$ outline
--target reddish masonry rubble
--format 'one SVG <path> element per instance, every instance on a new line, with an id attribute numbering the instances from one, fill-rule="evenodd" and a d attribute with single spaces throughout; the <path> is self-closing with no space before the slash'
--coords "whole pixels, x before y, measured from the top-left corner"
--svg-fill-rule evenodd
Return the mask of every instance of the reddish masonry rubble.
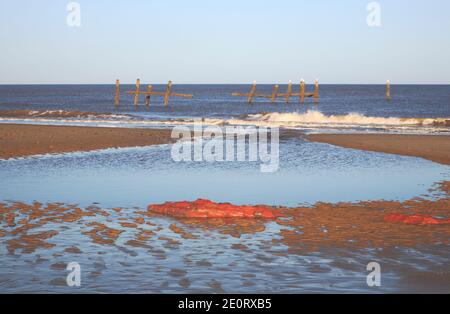
<path id="1" fill-rule="evenodd" d="M 267 206 L 239 206 L 228 203 L 217 203 L 207 200 L 200 199 L 193 202 L 169 202 L 158 205 L 149 205 L 148 208 L 149 211 L 169 216 L 180 218 L 209 218 L 213 219 L 224 218 L 236 218 L 259 219 L 275 219 L 282 215 L 272 208 Z"/>
<path id="2" fill-rule="evenodd" d="M 418 215 L 413 215 L 407 216 L 409 215 L 396 214 L 392 214 L 384 217 L 385 222 L 395 222 L 408 224 L 415 225 L 435 225 L 450 224 L 450 219 L 438 219 L 433 217 Z"/>

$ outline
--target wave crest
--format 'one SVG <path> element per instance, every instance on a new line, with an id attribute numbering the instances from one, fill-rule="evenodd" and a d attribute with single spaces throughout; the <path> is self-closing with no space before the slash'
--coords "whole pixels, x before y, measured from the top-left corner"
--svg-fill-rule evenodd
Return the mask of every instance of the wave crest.
<path id="1" fill-rule="evenodd" d="M 282 126 L 294 126 L 296 125 L 301 126 L 305 124 L 317 124 L 348 125 L 386 126 L 418 126 L 422 125 L 429 126 L 450 126 L 450 118 L 440 118 L 436 119 L 432 118 L 417 118 L 373 117 L 367 116 L 357 113 L 350 113 L 346 115 L 326 115 L 319 111 L 311 110 L 304 113 L 266 113 L 250 115 L 247 118 L 248 121 L 259 122 L 265 122 L 271 124 Z"/>
<path id="2" fill-rule="evenodd" d="M 117 119 L 128 118 L 131 116 L 123 115 L 106 113 L 88 112 L 76 111 L 54 110 L 0 110 L 0 117 L 15 118 L 90 118 L 113 119 Z"/>

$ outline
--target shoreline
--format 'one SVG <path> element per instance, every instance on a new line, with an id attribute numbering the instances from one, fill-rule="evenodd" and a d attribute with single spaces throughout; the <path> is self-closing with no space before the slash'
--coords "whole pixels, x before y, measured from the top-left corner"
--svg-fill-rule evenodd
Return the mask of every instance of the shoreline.
<path id="1" fill-rule="evenodd" d="M 0 159 L 6 159 L 48 154 L 92 151 L 97 150 L 113 148 L 140 147 L 156 145 L 169 144 L 173 142 L 170 129 L 115 128 L 108 127 L 39 125 L 27 124 L 2 124 L 0 126 Z M 436 135 L 383 134 L 302 134 L 306 140 L 313 142 L 324 143 L 346 148 L 406 156 L 422 158 L 445 165 L 450 165 L 450 136 Z M 287 132 L 283 136 L 299 136 L 298 132 Z"/>
<path id="2" fill-rule="evenodd" d="M 316 142 L 329 144 L 346 148 L 383 153 L 422 158 L 438 163 L 446 165 L 450 165 L 450 136 L 434 135 L 418 135 L 396 134 L 311 134 L 304 137 L 311 142 Z"/>
<path id="3" fill-rule="evenodd" d="M 170 129 L 139 129 L 96 127 L 72 126 L 35 125 L 17 124 L 0 124 L 0 159 L 6 159 L 48 154 L 98 150 L 112 148 L 138 147 L 167 144 L 172 142 Z"/>

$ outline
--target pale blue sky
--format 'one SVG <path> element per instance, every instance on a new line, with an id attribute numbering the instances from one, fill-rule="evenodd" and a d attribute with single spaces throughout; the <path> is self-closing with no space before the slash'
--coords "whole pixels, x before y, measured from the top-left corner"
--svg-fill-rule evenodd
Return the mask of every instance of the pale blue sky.
<path id="1" fill-rule="evenodd" d="M 79 0 L 81 7 L 81 28 L 67 27 L 67 0 L 0 0 L 0 84 L 29 83 L 113 83 L 117 77 L 124 82 L 133 82 L 138 76 L 146 82 L 161 83 L 171 79 L 178 83 L 249 83 L 254 80 L 265 83 L 320 79 L 322 83 L 384 83 L 387 78 L 396 83 L 450 83 L 450 0 L 381 0 L 382 28 L 368 28 L 366 6 L 370 0 L 279 0 L 275 1 L 253 0 Z"/>

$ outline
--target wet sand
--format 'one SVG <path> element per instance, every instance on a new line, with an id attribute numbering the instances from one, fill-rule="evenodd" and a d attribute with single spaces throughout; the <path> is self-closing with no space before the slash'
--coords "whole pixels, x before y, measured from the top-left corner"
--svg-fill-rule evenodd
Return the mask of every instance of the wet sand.
<path id="1" fill-rule="evenodd" d="M 435 195 L 434 199 L 416 198 L 402 202 L 378 201 L 351 203 L 318 203 L 309 207 L 286 208 L 282 207 L 272 208 L 284 215 L 275 220 L 255 219 L 191 219 L 170 217 L 139 208 L 103 208 L 96 205 L 81 207 L 75 204 L 47 203 L 0 202 L 0 248 L 4 253 L 4 258 L 14 258 L 15 270 L 12 274 L 6 273 L 4 283 L 0 287 L 1 291 L 49 291 L 64 292 L 67 261 L 76 259 L 92 271 L 83 276 L 85 292 L 141 292 L 149 287 L 160 293 L 172 287 L 170 291 L 181 293 L 199 291 L 205 293 L 235 291 L 230 289 L 233 274 L 242 274 L 240 291 L 263 292 L 267 283 L 288 292 L 301 292 L 304 287 L 293 284 L 293 280 L 305 285 L 312 281 L 316 287 L 317 282 L 351 280 L 352 288 L 364 287 L 366 261 L 381 260 L 386 273 L 393 272 L 402 279 L 391 287 L 394 292 L 447 292 L 450 275 L 446 255 L 450 241 L 450 225 L 417 225 L 386 221 L 386 216 L 396 214 L 433 216 L 450 219 L 450 182 L 443 182 L 428 192 Z M 37 279 L 27 276 L 19 285 L 19 263 L 25 270 L 35 266 Z M 110 272 L 122 275 L 125 285 L 113 285 L 109 276 Z M 350 291 L 338 285 L 324 286 L 321 291 Z M 329 263 L 324 260 L 304 262 L 318 254 L 333 258 Z M 348 275 L 343 279 L 332 274 L 339 269 Z M 294 262 L 296 273 L 289 273 L 289 265 Z M 432 260 L 428 257 L 430 253 L 437 257 Z M 49 267 L 50 274 L 41 270 Z M 176 256 L 179 264 L 172 263 Z"/>
<path id="2" fill-rule="evenodd" d="M 450 165 L 450 136 L 413 135 L 370 134 L 313 134 L 305 136 L 308 140 L 316 142 L 326 143 L 347 148 L 401 155 L 424 158 L 441 164 Z"/>
<path id="3" fill-rule="evenodd" d="M 317 203 L 311 206 L 290 208 L 286 207 L 266 207 L 278 213 L 273 219 L 255 218 L 201 218 L 175 217 L 171 214 L 152 211 L 150 205 L 148 210 L 135 207 L 124 212 L 124 208 L 102 208 L 97 205 L 93 205 L 83 208 L 75 204 L 53 203 L 44 204 L 36 201 L 30 204 L 19 202 L 0 202 L 0 238 L 9 237 L 7 244 L 9 252 L 26 249 L 24 253 L 29 253 L 40 247 L 55 246 L 44 241 L 59 233 L 53 229 L 37 234 L 28 233 L 51 223 L 67 226 L 81 222 L 92 231 L 82 228 L 81 232 L 97 244 L 110 245 L 114 244 L 121 234 L 129 229 L 137 231 L 133 242 L 127 244 L 142 244 L 151 237 L 156 236 L 161 229 L 143 230 L 143 226 L 157 227 L 157 219 L 165 217 L 171 220 L 170 230 L 184 239 L 190 240 L 199 238 L 193 230 L 213 230 L 239 239 L 243 234 L 253 234 L 264 232 L 268 223 L 274 223 L 290 228 L 279 230 L 280 237 L 271 238 L 273 244 L 280 242 L 289 248 L 288 253 L 295 254 L 297 248 L 299 252 L 314 251 L 320 247 L 379 248 L 398 246 L 413 248 L 421 244 L 450 244 L 450 181 L 439 182 L 429 190 L 429 194 L 402 202 L 381 200 L 377 201 L 363 201 L 355 203 Z M 395 222 L 385 219 L 393 215 L 419 215 L 425 217 L 436 217 L 442 224 Z M 159 240 L 172 242 L 166 236 Z"/>
<path id="4" fill-rule="evenodd" d="M 159 129 L 142 129 L 110 128 L 90 127 L 31 125 L 9 124 L 0 124 L 0 158 L 5 159 L 35 155 L 53 153 L 65 153 L 79 151 L 87 151 L 110 148 L 133 147 L 156 145 L 171 143 L 171 130 Z"/>

